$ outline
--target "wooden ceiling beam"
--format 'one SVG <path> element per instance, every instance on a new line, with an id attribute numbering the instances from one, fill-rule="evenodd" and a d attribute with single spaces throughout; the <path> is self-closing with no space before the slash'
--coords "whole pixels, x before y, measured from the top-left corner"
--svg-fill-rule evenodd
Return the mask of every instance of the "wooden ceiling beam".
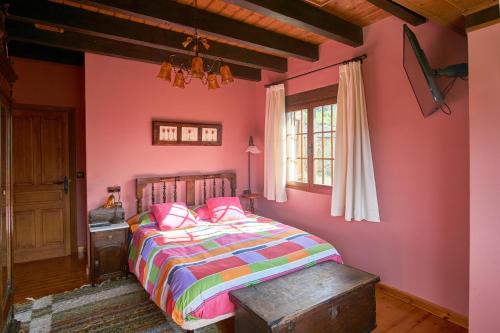
<path id="1" fill-rule="evenodd" d="M 469 15 L 465 16 L 465 27 L 467 32 L 475 30 L 500 22 L 500 10 L 498 5 L 494 5 L 494 6 L 487 8 Z"/>
<path id="2" fill-rule="evenodd" d="M 83 67 L 84 63 L 84 53 L 82 52 L 51 47 L 29 43 L 26 43 L 13 40 L 8 43 L 9 56 L 11 56 L 46 61 Z"/>
<path id="3" fill-rule="evenodd" d="M 223 0 L 226 2 L 231 3 L 250 10 L 276 19 L 314 33 L 343 43 L 355 47 L 363 45 L 363 35 L 362 28 L 345 20 L 314 6 L 298 0 Z"/>
<path id="4" fill-rule="evenodd" d="M 59 27 L 65 30 L 129 43 L 184 54 L 192 54 L 191 49 L 183 49 L 182 44 L 189 35 L 148 25 L 88 11 L 65 5 L 44 1 L 12 0 L 9 9 L 9 17 L 16 20 L 33 23 L 39 23 Z M 200 48 L 200 53 L 211 60 L 220 58 L 225 61 L 245 66 L 264 69 L 282 73 L 287 71 L 287 59 L 235 46 L 214 41 L 208 41 L 211 47 L 207 50 Z"/>
<path id="5" fill-rule="evenodd" d="M 316 62 L 319 58 L 319 49 L 317 45 L 251 25 L 246 23 L 202 10 L 197 10 L 191 6 L 181 4 L 171 0 L 74 0 L 80 3 L 90 5 L 101 8 L 163 24 L 174 24 L 192 29 L 195 25 L 195 15 L 197 28 L 203 34 L 209 36 L 216 36 L 248 46 L 256 47 L 285 56 L 290 56 Z"/>
<path id="6" fill-rule="evenodd" d="M 371 3 L 377 7 L 399 18 L 409 24 L 416 26 L 424 23 L 428 20 L 425 17 L 397 3 L 391 0 L 366 0 Z"/>
<path id="7" fill-rule="evenodd" d="M 24 22 L 16 21 L 8 18 L 6 25 L 6 29 L 10 40 L 42 45 L 64 49 L 93 53 L 109 56 L 141 61 L 151 63 L 158 64 L 165 60 L 169 55 L 175 55 L 177 61 L 189 62 L 191 57 L 185 54 L 174 53 L 159 49 L 112 40 L 105 38 L 77 33 L 78 32 L 66 31 L 59 33 L 35 28 L 33 24 Z M 241 79 L 253 81 L 260 81 L 262 70 L 229 63 L 234 77 Z M 205 62 L 210 62 L 211 60 L 204 58 Z"/>

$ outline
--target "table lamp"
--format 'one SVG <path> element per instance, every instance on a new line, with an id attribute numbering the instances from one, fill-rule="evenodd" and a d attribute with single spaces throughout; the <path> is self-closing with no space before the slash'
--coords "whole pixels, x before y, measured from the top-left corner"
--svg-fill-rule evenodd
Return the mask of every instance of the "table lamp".
<path id="1" fill-rule="evenodd" d="M 252 136 L 249 137 L 249 142 L 248 146 L 245 151 L 248 155 L 248 189 L 244 190 L 243 194 L 248 194 L 252 193 L 251 190 L 251 154 L 257 154 L 261 153 L 260 149 L 256 146 L 254 145 Z"/>

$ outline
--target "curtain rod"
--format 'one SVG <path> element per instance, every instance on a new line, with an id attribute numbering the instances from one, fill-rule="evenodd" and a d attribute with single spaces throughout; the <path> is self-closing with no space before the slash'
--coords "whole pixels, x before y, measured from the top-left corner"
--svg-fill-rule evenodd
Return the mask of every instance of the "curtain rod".
<path id="1" fill-rule="evenodd" d="M 362 54 L 362 55 L 340 62 L 329 65 L 307 72 L 300 74 L 281 80 L 268 84 L 265 85 L 266 89 L 267 88 L 271 86 L 283 83 L 287 81 L 301 77 L 307 75 L 326 69 L 336 66 L 349 63 L 349 62 L 358 61 L 362 61 L 367 58 L 367 54 Z"/>

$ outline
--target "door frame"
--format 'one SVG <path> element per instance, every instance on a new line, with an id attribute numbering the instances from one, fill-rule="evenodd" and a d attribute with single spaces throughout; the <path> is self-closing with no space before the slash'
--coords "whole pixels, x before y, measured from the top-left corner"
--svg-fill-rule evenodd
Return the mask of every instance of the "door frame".
<path id="1" fill-rule="evenodd" d="M 46 111 L 65 112 L 68 114 L 68 136 L 69 170 L 69 181 L 70 223 L 70 242 L 71 254 L 75 254 L 78 252 L 77 247 L 77 197 L 76 199 L 77 193 L 76 188 L 77 182 L 76 157 L 77 148 L 75 119 L 76 121 L 75 108 L 71 107 L 67 107 L 47 105 L 13 103 L 12 108 L 12 114 L 16 110 L 38 111 L 42 112 Z"/>

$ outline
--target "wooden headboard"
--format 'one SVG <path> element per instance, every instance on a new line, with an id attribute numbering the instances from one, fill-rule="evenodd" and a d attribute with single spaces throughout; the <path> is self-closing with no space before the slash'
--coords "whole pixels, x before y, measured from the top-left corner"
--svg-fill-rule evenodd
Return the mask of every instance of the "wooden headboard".
<path id="1" fill-rule="evenodd" d="M 159 203 L 170 201 L 184 201 L 188 206 L 206 202 L 209 197 L 224 196 L 230 191 L 230 196 L 236 196 L 236 174 L 232 172 L 219 173 L 188 175 L 180 175 L 140 178 L 136 178 L 136 191 L 137 213 L 143 212 L 145 205 Z M 198 197 L 198 201 L 196 187 L 199 186 Z M 184 200 L 178 197 L 184 194 Z M 226 189 L 227 185 L 230 188 Z"/>

